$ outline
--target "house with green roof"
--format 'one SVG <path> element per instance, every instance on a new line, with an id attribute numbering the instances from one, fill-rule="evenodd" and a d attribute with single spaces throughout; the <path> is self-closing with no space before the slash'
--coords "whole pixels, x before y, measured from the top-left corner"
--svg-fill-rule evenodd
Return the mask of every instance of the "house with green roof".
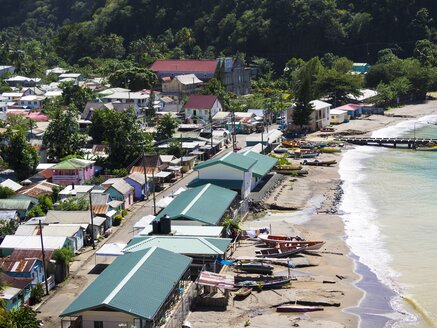
<path id="1" fill-rule="evenodd" d="M 188 223 L 186 224 L 209 225 L 218 225 L 229 209 L 237 195 L 235 191 L 230 190 L 211 184 L 207 184 L 205 185 L 189 189 L 181 193 L 164 209 L 156 216 L 155 220 L 158 221 L 166 215 L 173 221 L 177 220 L 179 224 Z"/>
<path id="2" fill-rule="evenodd" d="M 165 319 L 165 313 L 170 309 L 172 301 L 179 297 L 184 286 L 189 285 L 189 269 L 192 259 L 157 247 L 153 247 L 117 257 L 64 311 L 59 315 L 62 319 L 62 327 L 80 327 L 84 328 L 107 327 L 133 327 L 144 328 L 161 326 Z"/>
<path id="3" fill-rule="evenodd" d="M 191 182 L 188 187 L 200 186 L 209 183 L 240 192 L 241 198 L 246 198 L 259 182 L 271 169 L 276 164 L 276 160 L 265 155 L 249 152 L 241 154 L 230 151 L 216 158 L 201 163 L 193 168 L 198 173 L 198 177 Z"/>
<path id="4" fill-rule="evenodd" d="M 94 176 L 94 165 L 95 161 L 85 160 L 83 159 L 73 158 L 61 162 L 50 168 L 52 172 L 52 182 L 60 185 L 79 184 L 83 184 Z"/>
<path id="5" fill-rule="evenodd" d="M 19 218 L 23 220 L 27 218 L 27 215 L 29 211 L 35 204 L 30 200 L 20 199 L 11 198 L 7 199 L 0 199 L 0 210 L 3 211 L 16 211 L 17 214 Z"/>

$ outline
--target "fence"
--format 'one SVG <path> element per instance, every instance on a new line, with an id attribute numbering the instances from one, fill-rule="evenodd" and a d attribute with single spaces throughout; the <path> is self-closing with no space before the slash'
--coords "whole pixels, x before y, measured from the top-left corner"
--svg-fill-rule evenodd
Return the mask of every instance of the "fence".
<path id="1" fill-rule="evenodd" d="M 182 299 L 176 306 L 169 317 L 166 322 L 161 328 L 180 328 L 185 320 L 190 310 L 191 306 L 193 302 L 197 296 L 197 288 L 196 283 L 191 282 L 189 286 L 185 289 L 183 294 Z"/>

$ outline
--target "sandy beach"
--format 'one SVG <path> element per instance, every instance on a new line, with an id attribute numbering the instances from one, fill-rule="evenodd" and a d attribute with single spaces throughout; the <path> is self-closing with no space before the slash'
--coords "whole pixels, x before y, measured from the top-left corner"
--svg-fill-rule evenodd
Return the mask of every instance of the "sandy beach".
<path id="1" fill-rule="evenodd" d="M 365 293 L 354 285 L 359 281 L 360 277 L 356 272 L 356 265 L 345 242 L 345 233 L 342 218 L 336 214 L 336 206 L 342 194 L 337 165 L 330 167 L 304 167 L 309 171 L 306 177 L 287 177 L 264 202 L 268 205 L 273 204 L 286 208 L 294 208 L 298 210 L 284 212 L 272 211 L 259 218 L 250 218 L 241 224 L 243 229 L 271 227 L 273 234 L 298 235 L 308 240 L 323 240 L 327 242 L 317 254 L 304 255 L 302 260 L 296 259 L 296 263 L 306 262 L 314 266 L 292 268 L 290 272 L 296 279 L 289 288 L 254 292 L 242 301 L 233 300 L 232 294 L 226 312 L 204 311 L 193 311 L 188 318 L 193 327 L 291 327 L 359 327 L 359 317 L 346 310 L 358 305 Z M 334 127 L 336 131 L 326 138 L 327 133 L 317 133 L 307 136 L 307 140 L 318 140 L 331 141 L 339 132 L 359 135 L 370 134 L 374 131 L 403 121 L 430 115 L 437 115 L 437 101 L 429 101 L 422 104 L 410 105 L 388 111 L 385 116 L 375 115 L 354 120 Z M 324 311 L 304 314 L 278 314 L 272 306 L 282 303 L 298 301 L 305 300 L 340 306 L 325 306 Z M 244 256 L 254 256 L 256 242 L 243 240 L 233 257 Z M 319 159 L 341 161 L 341 154 L 322 154 Z M 274 275 L 287 275 L 289 270 L 285 266 L 275 265 Z M 296 159 L 290 163 L 299 164 Z"/>

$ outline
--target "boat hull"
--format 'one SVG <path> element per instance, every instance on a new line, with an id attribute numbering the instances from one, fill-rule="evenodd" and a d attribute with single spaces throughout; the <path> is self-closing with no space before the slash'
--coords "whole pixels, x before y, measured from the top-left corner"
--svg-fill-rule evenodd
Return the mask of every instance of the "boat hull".
<path id="1" fill-rule="evenodd" d="M 285 313 L 296 313 L 309 312 L 321 311 L 325 310 L 321 307 L 308 306 L 296 305 L 283 305 L 276 308 L 277 313 L 278 312 Z"/>

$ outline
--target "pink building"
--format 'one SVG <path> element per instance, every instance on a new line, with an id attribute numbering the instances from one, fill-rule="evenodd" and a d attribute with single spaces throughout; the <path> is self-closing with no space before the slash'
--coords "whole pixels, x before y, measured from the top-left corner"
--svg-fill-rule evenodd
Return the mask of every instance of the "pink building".
<path id="1" fill-rule="evenodd" d="M 94 177 L 94 161 L 79 159 L 73 158 L 75 159 L 69 159 L 59 163 L 49 169 L 53 172 L 52 178 L 52 182 L 60 185 L 77 184 L 82 184 Z"/>

